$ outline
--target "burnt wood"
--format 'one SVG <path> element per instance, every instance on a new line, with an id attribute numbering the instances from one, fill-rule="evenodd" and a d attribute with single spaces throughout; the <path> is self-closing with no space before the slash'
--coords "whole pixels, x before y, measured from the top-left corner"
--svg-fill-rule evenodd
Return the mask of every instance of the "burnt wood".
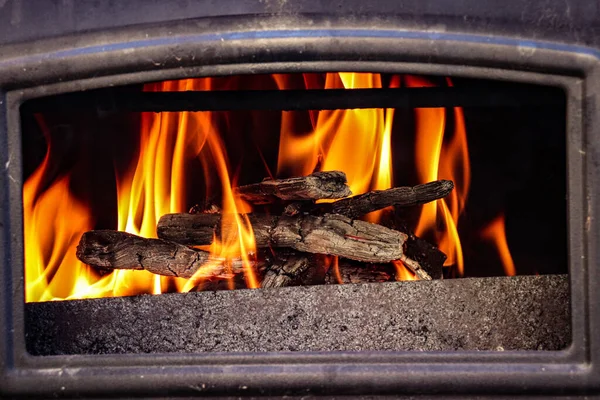
<path id="1" fill-rule="evenodd" d="M 447 258 L 447 255 L 427 241 L 418 237 L 411 233 L 405 243 L 404 250 L 407 257 L 418 262 L 420 267 L 433 279 L 441 279 L 443 275 L 443 265 Z"/>
<path id="2" fill-rule="evenodd" d="M 187 278 L 191 278 L 202 266 L 209 266 L 196 277 L 203 277 L 208 278 L 229 273 L 238 273 L 243 272 L 243 260 L 230 260 L 225 265 L 225 260 L 214 257 L 205 251 L 189 248 L 180 244 L 159 239 L 148 239 L 124 232 L 107 230 L 98 230 L 84 233 L 81 238 L 77 250 L 77 257 L 86 264 L 103 269 L 129 269 L 146 270 L 155 274 Z"/>
<path id="3" fill-rule="evenodd" d="M 317 259 L 311 254 L 297 252 L 281 251 L 276 255 L 274 260 L 270 266 L 266 271 L 261 286 L 263 288 L 271 288 L 288 286 L 311 268 L 317 268 Z"/>
<path id="4" fill-rule="evenodd" d="M 320 172 L 315 172 L 307 176 L 278 179 L 266 180 L 262 182 L 238 187 L 236 191 L 242 199 L 255 204 L 265 204 L 270 203 L 276 198 L 283 200 L 307 200 L 330 199 L 337 199 L 346 197 L 352 194 L 348 186 L 345 173 L 340 171 L 324 171 Z"/>
<path id="5" fill-rule="evenodd" d="M 409 187 L 398 187 L 384 190 L 372 191 L 364 194 L 338 200 L 332 203 L 326 203 L 315 205 L 316 211 L 321 212 L 326 212 L 343 215 L 354 218 L 391 206 L 404 207 L 414 206 L 423 204 L 443 198 L 450 194 L 454 187 L 453 182 L 448 180 L 440 180 Z"/>
<path id="6" fill-rule="evenodd" d="M 256 247 L 285 247 L 304 252 L 333 255 L 364 262 L 387 262 L 405 258 L 402 249 L 408 235 L 379 225 L 334 214 L 327 214 L 320 216 L 305 215 L 289 216 L 272 216 L 261 214 L 248 214 L 254 232 Z M 221 224 L 221 216 L 217 214 L 168 214 L 160 218 L 157 228 L 159 238 L 187 245 L 204 245 L 211 244 L 215 236 L 220 237 L 236 234 L 237 228 L 234 224 Z"/>

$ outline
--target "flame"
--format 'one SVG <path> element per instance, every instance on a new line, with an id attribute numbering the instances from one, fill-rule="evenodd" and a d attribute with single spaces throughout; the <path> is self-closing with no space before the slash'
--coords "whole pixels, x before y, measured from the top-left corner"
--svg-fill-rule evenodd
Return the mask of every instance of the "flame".
<path id="1" fill-rule="evenodd" d="M 234 196 L 231 180 L 228 171 L 228 162 L 224 145 L 217 132 L 211 131 L 207 139 L 209 149 L 214 159 L 222 187 L 222 227 L 223 237 L 214 239 L 210 250 L 212 254 L 227 260 L 231 258 L 241 258 L 244 266 L 246 283 L 249 288 L 258 288 L 259 284 L 255 274 L 249 254 L 256 254 L 256 248 L 254 234 L 250 222 L 246 214 L 238 214 L 242 212 L 246 213 L 251 211 L 250 207 L 240 199 Z M 195 287 L 200 281 L 205 268 L 201 267 L 182 289 L 188 291 Z M 229 281 L 229 288 L 234 289 L 232 277 Z M 196 113 L 200 119 L 203 113 Z M 238 229 L 228 229 L 232 226 Z"/>
<path id="2" fill-rule="evenodd" d="M 27 244 L 25 254 L 26 267 L 25 272 L 27 283 L 26 302 L 45 301 L 57 298 L 67 298 L 71 293 L 72 288 L 89 286 L 93 281 L 94 275 L 90 268 L 78 261 L 74 254 L 79 238 L 79 233 L 90 229 L 93 224 L 87 207 L 70 194 L 68 177 L 62 177 L 56 180 L 49 189 L 37 196 L 44 170 L 41 166 L 24 185 L 25 232 L 24 233 Z M 37 241 L 38 236 L 49 237 L 48 241 Z M 63 215 L 70 215 L 67 220 Z"/>
<path id="3" fill-rule="evenodd" d="M 343 280 L 341 274 L 339 266 L 339 257 L 334 255 L 332 263 L 332 267 L 333 273 L 337 283 L 339 284 L 343 284 Z"/>
<path id="4" fill-rule="evenodd" d="M 371 190 L 389 189 L 393 186 L 391 139 L 394 109 L 355 109 L 351 110 L 323 110 L 310 114 L 314 129 L 310 132 L 296 132 L 295 113 L 283 112 L 281 126 L 277 174 L 306 175 L 317 169 L 325 171 L 340 170 L 345 172 L 353 195 L 361 194 Z M 366 73 L 328 73 L 325 78 L 324 89 L 382 88 L 382 79 L 380 74 Z M 279 89 L 290 89 L 290 82 L 282 75 L 274 75 L 273 77 Z M 382 212 L 377 212 L 367 217 L 371 222 L 378 222 Z M 400 81 L 399 76 L 394 76 L 389 87 L 399 87 Z M 311 75 L 305 74 L 306 89 L 311 89 Z"/>
<path id="5" fill-rule="evenodd" d="M 459 218 L 463 211 L 465 206 L 470 184 L 470 168 L 466 132 L 462 108 L 454 107 L 454 131 L 450 140 L 445 141 L 444 135 L 446 130 L 446 110 L 442 108 L 415 108 L 415 122 L 417 133 L 415 152 L 419 182 L 424 183 L 440 179 L 452 180 L 455 184 L 455 189 L 448 198 L 425 204 L 422 208 L 422 212 L 415 232 L 417 236 L 422 236 L 429 232 L 434 232 L 439 247 L 448 257 L 444 265 L 456 265 L 459 275 L 464 275 L 464 264 L 462 248 L 457 228 Z M 410 76 L 404 76 L 406 87 L 427 87 L 434 86 L 431 82 L 422 77 Z M 451 86 L 450 79 L 446 82 Z"/>
<path id="6" fill-rule="evenodd" d="M 503 213 L 495 219 L 482 231 L 481 236 L 484 239 L 494 244 L 497 250 L 503 265 L 504 271 L 507 276 L 516 276 L 516 270 L 513 259 L 510 252 L 507 241 L 505 227 L 505 217 Z"/>
<path id="7" fill-rule="evenodd" d="M 226 113 L 212 112 L 141 113 L 139 151 L 127 169 L 115 171 L 117 182 L 117 229 L 145 237 L 156 237 L 156 223 L 163 214 L 187 211 L 190 162 L 201 163 L 204 176 L 203 184 L 207 195 L 221 193 L 224 234 L 207 247 L 216 262 L 223 262 L 227 271 L 232 259 L 243 260 L 245 284 L 253 289 L 260 286 L 254 269 L 256 249 L 252 227 L 246 215 L 252 208 L 234 195 L 236 177 L 232 175 L 225 144 L 222 138 L 228 122 Z M 71 194 L 69 173 L 49 180 L 51 145 L 49 141 L 46 158 L 24 185 L 26 288 L 26 301 L 114 296 L 191 290 L 211 275 L 218 265 L 204 264 L 190 280 L 154 275 L 146 271 L 120 270 L 102 276 L 75 258 L 75 248 L 81 235 L 94 227 L 93 213 L 86 201 Z M 357 109 L 353 110 L 312 110 L 304 114 L 297 112 L 282 112 L 277 167 L 277 176 L 306 175 L 316 170 L 340 170 L 345 172 L 353 195 L 393 187 L 392 131 L 395 109 Z M 418 132 L 416 145 L 418 178 L 422 182 L 438 179 L 452 179 L 457 187 L 449 198 L 423 207 L 416 234 L 434 232 L 439 246 L 448 256 L 447 264 L 456 264 L 461 275 L 463 270 L 462 251 L 457 229 L 458 219 L 464 208 L 470 181 L 466 133 L 461 108 L 454 108 L 454 135 L 445 139 L 446 118 L 445 109 L 416 109 L 415 116 Z M 301 81 L 293 80 L 291 75 L 272 75 L 272 81 L 279 89 L 304 88 L 343 89 L 397 87 L 401 86 L 401 77 L 393 75 L 388 85 L 379 73 L 328 73 L 324 75 L 303 73 Z M 144 91 L 173 91 L 240 89 L 238 77 L 189 79 L 144 85 Z M 403 79 L 407 87 L 433 85 L 422 78 L 408 76 Z M 413 275 L 400 263 L 395 263 L 398 279 L 414 279 Z M 386 211 L 382 210 L 365 217 L 372 222 L 379 222 Z M 310 122 L 308 130 L 297 120 L 308 116 Z M 234 287 L 233 274 L 227 274 L 230 288 Z"/>
<path id="8" fill-rule="evenodd" d="M 166 112 L 162 113 L 142 113 L 138 158 L 124 174 L 117 174 L 118 229 L 145 237 L 156 238 L 156 224 L 161 215 L 186 211 L 186 163 L 193 158 L 199 158 L 202 163 L 217 171 L 223 194 L 223 214 L 232 215 L 233 221 L 223 217 L 223 223 L 238 225 L 237 234 L 216 240 L 211 249 L 218 259 L 243 258 L 247 287 L 259 287 L 249 255 L 255 253 L 254 235 L 246 217 L 238 214 L 250 211 L 247 205 L 234 198 L 224 145 L 215 126 L 213 113 Z M 145 293 L 160 294 L 172 285 L 178 291 L 189 291 L 210 266 L 203 266 L 191 280 L 154 275 L 146 271 L 132 270 L 118 270 L 101 277 L 92 269 L 76 259 L 75 249 L 81 235 L 94 227 L 89 207 L 73 197 L 69 189 L 69 176 L 58 179 L 46 190 L 42 190 L 43 179 L 50 167 L 51 143 L 48 143 L 46 158 L 25 184 L 23 192 L 24 200 L 26 255 L 26 301 L 37 301 L 131 295 Z M 211 79 L 195 79 L 146 85 L 145 90 L 210 90 Z M 206 187 L 214 187 L 214 177 L 206 175 Z"/>
<path id="9" fill-rule="evenodd" d="M 392 262 L 396 270 L 396 281 L 402 281 L 417 280 L 417 278 L 415 274 L 406 267 L 402 261 L 398 260 Z"/>
<path id="10" fill-rule="evenodd" d="M 85 297 L 102 297 L 108 295 L 104 284 L 108 278 L 102 278 L 93 269 L 76 259 L 76 247 L 82 233 L 93 228 L 94 223 L 88 205 L 74 196 L 70 190 L 70 179 L 67 174 L 51 179 L 51 160 L 53 144 L 43 118 L 37 117 L 38 121 L 46 138 L 48 147 L 44 160 L 24 184 L 23 191 L 25 258 L 26 302 L 33 302 Z"/>

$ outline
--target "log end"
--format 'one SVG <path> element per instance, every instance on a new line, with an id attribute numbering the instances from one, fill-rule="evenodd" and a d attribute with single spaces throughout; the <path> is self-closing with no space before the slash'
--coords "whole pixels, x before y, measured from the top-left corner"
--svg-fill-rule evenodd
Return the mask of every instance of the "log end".
<path id="1" fill-rule="evenodd" d="M 102 268 L 112 268 L 114 248 L 115 244 L 131 238 L 133 235 L 123 232 L 108 230 L 97 230 L 85 232 L 82 236 L 77 247 L 76 254 L 77 258 L 86 264 Z"/>
<path id="2" fill-rule="evenodd" d="M 421 204 L 436 200 L 445 197 L 451 193 L 454 188 L 454 183 L 450 180 L 439 180 L 435 181 L 418 185 L 414 187 L 415 196 Z"/>

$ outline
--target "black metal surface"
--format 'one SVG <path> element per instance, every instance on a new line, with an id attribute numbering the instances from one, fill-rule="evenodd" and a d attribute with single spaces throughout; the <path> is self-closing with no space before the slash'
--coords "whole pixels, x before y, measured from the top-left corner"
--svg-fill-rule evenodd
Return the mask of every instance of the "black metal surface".
<path id="1" fill-rule="evenodd" d="M 382 108 L 451 107 L 457 106 L 470 107 L 497 107 L 550 106 L 564 107 L 564 101 L 558 88 L 541 87 L 526 91 L 521 88 L 497 87 L 473 88 L 439 87 L 384 89 L 330 89 L 318 90 L 202 91 L 162 92 L 144 92 L 100 90 L 92 92 L 74 93 L 31 100 L 21 107 L 22 112 L 29 113 L 62 111 L 66 112 L 82 110 L 90 108 L 104 111 L 123 110 L 134 112 L 244 110 L 320 110 Z"/>
<path id="2" fill-rule="evenodd" d="M 32 355 L 188 352 L 360 351 L 387 350 L 445 351 L 462 350 L 562 350 L 570 344 L 569 288 L 567 275 L 494 278 L 475 278 L 421 282 L 400 282 L 376 284 L 341 285 L 173 294 L 26 304 L 26 341 L 28 350 Z"/>
<path id="3" fill-rule="evenodd" d="M 596 99 L 600 91 L 597 3 L 584 1 L 512 2 L 500 4 L 490 1 L 450 4 L 440 1 L 331 2 L 313 1 L 283 2 L 244 2 L 232 8 L 232 2 L 171 3 L 151 1 L 146 9 L 136 1 L 126 3 L 67 2 L 31 3 L 16 0 L 1 3 L 2 39 L 16 44 L 0 48 L 0 284 L 0 327 L 0 394 L 4 397 L 124 397 L 222 395 L 401 394 L 413 396 L 452 395 L 567 395 L 594 396 L 600 392 L 600 291 L 600 265 L 597 246 L 600 227 L 597 216 L 600 181 L 600 118 Z M 76 356 L 31 357 L 26 353 L 24 337 L 21 145 L 18 111 L 21 103 L 30 98 L 108 86 L 204 75 L 312 70 L 367 71 L 425 73 L 526 82 L 566 87 L 568 94 L 568 132 L 566 143 L 568 178 L 572 346 L 561 352 L 411 352 L 215 354 Z M 193 19 L 205 15 L 259 13 L 284 12 L 280 15 Z M 34 43 L 25 42 L 33 38 L 46 38 Z"/>
<path id="4" fill-rule="evenodd" d="M 63 0 L 7 0 L 0 3 L 0 43 L 4 44 L 98 30 L 105 30 L 130 25 L 226 16 L 277 15 L 293 18 L 302 12 L 314 18 L 324 15 L 336 20 L 352 21 L 363 16 L 377 16 L 378 21 L 389 20 L 403 25 L 410 29 L 464 32 L 498 36 L 518 36 L 546 40 L 593 45 L 598 44 L 598 3 L 594 1 L 554 0 L 537 1 L 521 0 L 507 0 L 500 3 L 494 0 L 464 1 L 439 1 L 431 0 L 409 1 L 380 0 L 376 1 L 352 0 L 295 0 L 291 1 L 271 0 L 260 1 L 248 0 L 213 0 L 166 2 L 159 0 L 151 0 L 120 2 L 100 2 L 92 0 L 67 1 Z"/>

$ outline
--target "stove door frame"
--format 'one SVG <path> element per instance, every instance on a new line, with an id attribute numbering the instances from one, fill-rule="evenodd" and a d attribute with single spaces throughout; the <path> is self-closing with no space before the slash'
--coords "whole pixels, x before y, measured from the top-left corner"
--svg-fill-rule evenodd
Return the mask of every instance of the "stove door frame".
<path id="1" fill-rule="evenodd" d="M 218 394 L 238 395 L 367 394 L 585 394 L 600 391 L 600 338 L 594 332 L 600 331 L 600 292 L 594 290 L 600 282 L 600 265 L 596 247 L 599 242 L 598 202 L 593 201 L 600 193 L 600 129 L 600 110 L 595 100 L 600 91 L 600 51 L 592 47 L 436 30 L 402 29 L 396 24 L 376 19 L 307 18 L 296 16 L 284 22 L 281 18 L 241 17 L 159 24 L 141 29 L 134 27 L 60 37 L 31 43 L 4 46 L 0 62 L 0 166 L 0 263 L 0 315 L 4 328 L 0 339 L 1 393 L 8 396 L 24 395 L 147 396 Z M 31 357 L 25 350 L 23 318 L 23 266 L 21 150 L 19 107 L 26 99 L 102 86 L 195 76 L 221 75 L 245 72 L 321 71 L 338 70 L 415 73 L 487 78 L 561 86 L 567 92 L 567 150 L 570 282 L 572 297 L 572 346 L 559 352 L 365 352 L 230 354 L 180 354 Z"/>

